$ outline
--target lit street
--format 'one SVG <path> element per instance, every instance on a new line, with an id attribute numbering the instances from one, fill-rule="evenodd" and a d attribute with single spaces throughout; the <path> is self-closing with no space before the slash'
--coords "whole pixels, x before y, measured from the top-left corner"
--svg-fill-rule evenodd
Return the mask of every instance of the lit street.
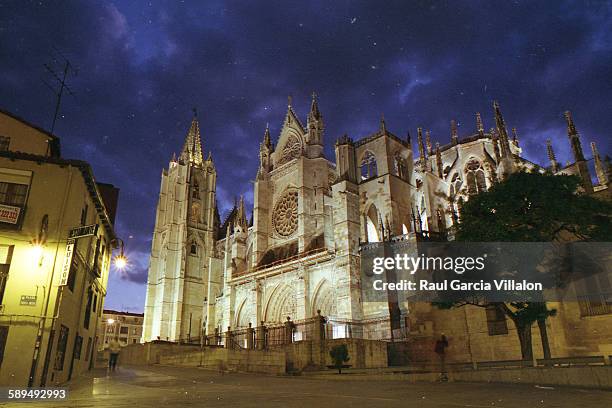
<path id="1" fill-rule="evenodd" d="M 612 392 L 562 387 L 537 387 L 533 385 L 454 383 L 420 383 L 412 384 L 397 380 L 380 380 L 350 379 L 350 375 L 345 375 L 342 380 L 317 378 L 302 377 L 274 377 L 261 375 L 236 373 L 224 374 L 194 368 L 150 367 L 122 368 L 108 377 L 103 370 L 94 371 L 92 376 L 86 376 L 71 385 L 68 402 L 13 403 L 7 406 L 74 407 L 217 407 L 329 407 L 348 406 L 371 407 L 404 407 L 409 406 L 432 407 L 567 407 L 612 406 Z"/>

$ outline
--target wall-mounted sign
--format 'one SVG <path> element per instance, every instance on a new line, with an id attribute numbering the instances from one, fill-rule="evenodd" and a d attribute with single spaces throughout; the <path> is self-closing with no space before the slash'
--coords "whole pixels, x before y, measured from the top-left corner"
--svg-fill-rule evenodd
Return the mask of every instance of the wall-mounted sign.
<path id="1" fill-rule="evenodd" d="M 93 225 L 82 226 L 74 228 L 70 230 L 68 238 L 70 239 L 74 239 L 82 237 L 91 236 L 96 235 L 97 233 L 98 228 L 98 224 L 91 224 Z"/>
<path id="2" fill-rule="evenodd" d="M 59 286 L 67 285 L 69 275 L 72 262 L 73 253 L 74 251 L 75 241 L 71 239 L 67 243 L 65 255 L 60 275 L 60 279 Z"/>
<path id="3" fill-rule="evenodd" d="M 19 207 L 4 205 L 0 205 L 0 222 L 8 223 L 13 224 L 17 224 L 21 210 L 21 208 Z"/>
<path id="4" fill-rule="evenodd" d="M 35 306 L 37 301 L 37 296 L 33 295 L 21 295 L 20 301 L 20 305 L 27 306 Z"/>

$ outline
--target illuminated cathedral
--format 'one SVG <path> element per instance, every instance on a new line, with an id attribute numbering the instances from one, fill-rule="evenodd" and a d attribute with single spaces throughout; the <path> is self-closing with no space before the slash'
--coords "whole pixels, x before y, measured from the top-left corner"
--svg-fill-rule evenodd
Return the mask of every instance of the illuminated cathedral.
<path id="1" fill-rule="evenodd" d="M 289 102 L 280 134 L 274 143 L 268 127 L 264 130 L 259 152 L 259 165 L 254 184 L 253 208 L 247 209 L 241 197 L 230 213 L 221 220 L 216 199 L 217 172 L 211 156 L 203 153 L 198 119 L 194 116 L 180 155 L 172 159 L 162 173 L 148 277 L 143 340 L 184 341 L 227 330 L 282 322 L 288 318 L 297 321 L 321 314 L 334 321 L 377 325 L 376 336 L 416 330 L 409 301 L 400 294 L 391 302 L 365 303 L 360 280 L 360 249 L 364 244 L 401 237 L 409 242 L 430 239 L 451 239 L 461 202 L 517 171 L 544 172 L 579 175 L 586 193 L 608 190 L 608 172 L 594 145 L 592 159 L 585 159 L 578 133 L 569 112 L 565 113 L 574 162 L 563 166 L 557 162 L 551 143 L 547 143 L 549 166 L 541 166 L 523 158 L 516 128 L 508 130 L 498 103 L 493 104 L 494 126 L 487 130 L 478 112 L 473 133 L 460 136 L 455 120 L 450 121 L 450 140 L 446 145 L 432 144 L 430 132 L 417 128 L 415 153 L 409 136 L 399 136 L 391 132 L 382 118 L 375 133 L 356 138 L 342 136 L 335 143 L 335 161 L 324 156 L 324 120 L 314 94 L 305 126 Z M 594 167 L 597 182 L 592 181 L 589 167 Z"/>

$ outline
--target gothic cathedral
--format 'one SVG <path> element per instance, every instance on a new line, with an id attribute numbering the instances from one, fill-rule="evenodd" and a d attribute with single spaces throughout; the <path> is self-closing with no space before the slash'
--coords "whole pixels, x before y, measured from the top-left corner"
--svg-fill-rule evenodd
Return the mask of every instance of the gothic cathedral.
<path id="1" fill-rule="evenodd" d="M 335 143 L 335 163 L 324 157 L 324 121 L 314 94 L 305 127 L 289 103 L 277 144 L 272 143 L 269 128 L 265 129 L 259 152 L 260 162 L 254 185 L 254 204 L 250 221 L 242 198 L 224 220 L 220 219 L 216 202 L 216 170 L 210 154 L 204 160 L 197 117 L 193 118 L 182 152 L 162 173 L 148 277 L 143 340 L 185 341 L 225 330 L 283 322 L 287 317 L 297 321 L 315 316 L 318 310 L 331 321 L 376 325 L 376 337 L 385 336 L 410 325 L 408 299 L 396 298 L 382 304 L 364 302 L 360 278 L 360 247 L 368 243 L 397 238 L 415 242 L 434 237 L 448 239 L 457 220 L 460 203 L 517 170 L 576 174 L 582 177 L 585 190 L 589 192 L 607 189 L 609 179 L 596 148 L 592 145 L 598 182 L 593 185 L 572 118 L 567 111 L 568 136 L 576 162 L 560 167 L 548 142 L 549 166 L 543 167 L 522 158 L 516 129 L 509 135 L 498 104 L 493 103 L 495 126 L 486 132 L 480 114 L 476 114 L 476 131 L 460 139 L 455 121 L 450 123 L 450 143 L 432 145 L 430 131 L 417 130 L 418 158 L 413 154 L 410 136 L 400 137 L 390 132 L 382 118 L 376 132 L 356 140 L 343 136 Z"/>

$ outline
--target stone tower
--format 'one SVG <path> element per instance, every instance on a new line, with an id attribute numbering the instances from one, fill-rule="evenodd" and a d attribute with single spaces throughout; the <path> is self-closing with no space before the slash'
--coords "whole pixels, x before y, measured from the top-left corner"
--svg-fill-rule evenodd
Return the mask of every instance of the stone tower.
<path id="1" fill-rule="evenodd" d="M 218 226 L 216 220 L 216 171 L 210 154 L 205 161 L 203 157 L 198 119 L 195 113 L 184 144 L 178 160 L 174 156 L 166 169 L 162 171 L 160 193 L 153 236 L 147 286 L 143 340 L 148 341 L 157 339 L 175 341 L 199 338 L 201 328 L 204 322 L 203 305 L 207 292 L 209 258 L 213 255 Z"/>

